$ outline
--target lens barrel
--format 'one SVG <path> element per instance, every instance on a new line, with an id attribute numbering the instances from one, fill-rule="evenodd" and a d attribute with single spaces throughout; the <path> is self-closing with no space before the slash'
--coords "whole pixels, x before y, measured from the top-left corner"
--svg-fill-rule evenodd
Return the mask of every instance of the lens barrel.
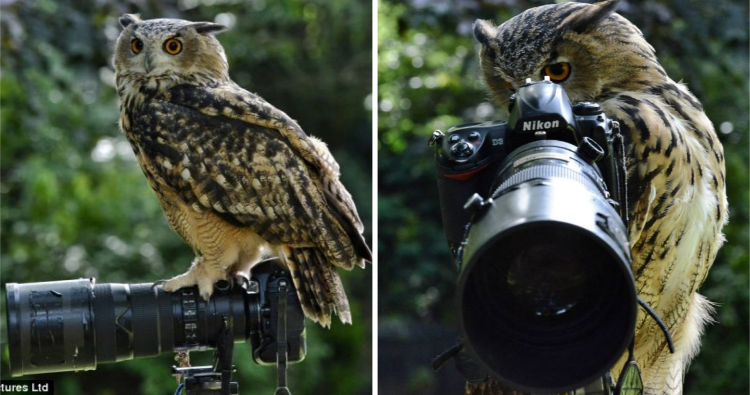
<path id="1" fill-rule="evenodd" d="M 603 376 L 618 360 L 632 340 L 637 310 L 636 294 L 626 229 L 617 212 L 608 201 L 607 189 L 596 166 L 579 155 L 577 147 L 558 140 L 544 140 L 522 145 L 506 158 L 495 178 L 491 199 L 474 218 L 463 253 L 458 285 L 458 300 L 462 333 L 469 350 L 492 376 L 517 390 L 536 393 L 559 393 L 579 388 Z"/>
<path id="2" fill-rule="evenodd" d="M 164 352 L 179 350 L 201 350 L 215 347 L 224 317 L 228 318 L 235 341 L 243 341 L 248 337 L 247 304 L 253 300 L 240 286 L 225 290 L 217 289 L 208 302 L 201 299 L 196 286 L 169 293 L 151 283 L 139 284 L 96 284 L 94 279 L 73 280 L 22 284 L 10 283 L 6 284 L 7 316 L 11 375 L 15 377 L 23 375 L 68 371 L 93 370 L 100 363 L 117 362 L 134 358 L 156 356 Z"/>

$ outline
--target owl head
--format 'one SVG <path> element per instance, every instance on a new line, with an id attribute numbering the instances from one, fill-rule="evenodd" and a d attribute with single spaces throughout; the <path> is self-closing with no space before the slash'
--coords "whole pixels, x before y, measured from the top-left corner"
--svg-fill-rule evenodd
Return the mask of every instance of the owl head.
<path id="1" fill-rule="evenodd" d="M 481 44 L 480 61 L 483 77 L 491 92 L 493 99 L 498 102 L 503 110 L 507 110 L 510 96 L 529 78 L 537 82 L 548 75 L 552 81 L 562 85 L 572 101 L 603 101 L 619 92 L 643 90 L 667 76 L 657 61 L 652 47 L 646 42 L 638 28 L 624 18 L 614 13 L 620 0 L 608 0 L 593 4 L 569 2 L 532 8 L 498 26 L 484 20 L 477 20 L 474 25 L 474 35 Z"/>
<path id="2" fill-rule="evenodd" d="M 228 66 L 223 48 L 214 35 L 227 29 L 223 25 L 207 22 L 193 22 L 176 19 L 159 19 L 141 20 L 138 15 L 125 14 L 119 20 L 123 29 L 117 41 L 114 54 L 115 73 L 119 76 L 128 76 L 144 80 L 163 79 L 177 82 L 200 78 L 211 81 L 228 79 Z"/>

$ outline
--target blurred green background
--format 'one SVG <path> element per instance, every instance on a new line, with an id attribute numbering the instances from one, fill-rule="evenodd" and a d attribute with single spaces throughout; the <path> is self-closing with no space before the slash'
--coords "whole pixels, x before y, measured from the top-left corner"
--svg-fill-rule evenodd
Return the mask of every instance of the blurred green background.
<path id="1" fill-rule="evenodd" d="M 372 207 L 372 142 L 370 98 L 372 83 L 372 5 L 370 0 L 251 0 L 114 1 L 110 0 L 3 0 L 2 5 L 1 150 L 2 290 L 6 282 L 35 282 L 96 276 L 98 282 L 150 282 L 186 271 L 194 253 L 170 230 L 126 140 L 117 128 L 118 109 L 110 51 L 120 31 L 117 19 L 123 13 L 140 13 L 144 19 L 164 17 L 214 21 L 232 27 L 218 37 L 226 49 L 232 78 L 240 85 L 259 94 L 297 120 L 307 132 L 325 140 L 342 167 L 342 180 L 354 197 L 371 241 Z M 371 269 L 342 274 L 352 307 L 354 326 L 334 323 L 330 331 L 308 322 L 308 354 L 305 361 L 291 367 L 289 382 L 294 394 L 370 394 L 372 381 L 371 321 Z M 95 372 L 49 374 L 40 378 L 55 379 L 57 394 L 173 394 L 176 385 L 170 374 L 173 354 L 99 366 Z M 253 364 L 249 344 L 235 345 L 234 360 L 242 394 L 270 394 L 275 389 L 275 370 Z M 3 313 L 2 379 L 9 379 L 7 341 Z M 211 351 L 191 354 L 193 365 L 211 364 Z"/>
<path id="2" fill-rule="evenodd" d="M 430 360 L 456 342 L 457 328 L 453 298 L 456 273 L 442 231 L 432 151 L 426 144 L 433 130 L 468 122 L 495 119 L 496 113 L 481 82 L 477 58 L 479 48 L 470 31 L 475 18 L 491 19 L 499 24 L 526 9 L 552 1 L 492 0 L 380 1 L 378 10 L 379 70 L 378 185 L 379 241 L 379 386 L 381 394 L 459 394 L 464 384 L 450 361 L 438 374 L 429 369 Z M 744 1 L 718 0 L 709 2 L 690 0 L 625 0 L 618 11 L 641 29 L 672 79 L 684 81 L 704 105 L 726 150 L 727 182 L 731 221 L 724 229 L 727 240 L 700 292 L 719 305 L 715 324 L 708 326 L 700 354 L 691 365 L 686 378 L 685 394 L 748 394 L 748 190 L 748 3 Z"/>

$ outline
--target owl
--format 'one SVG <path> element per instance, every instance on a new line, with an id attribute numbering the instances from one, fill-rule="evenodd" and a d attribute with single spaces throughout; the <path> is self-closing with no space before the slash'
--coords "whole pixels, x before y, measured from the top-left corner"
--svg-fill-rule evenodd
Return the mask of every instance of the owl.
<path id="1" fill-rule="evenodd" d="M 727 218 L 727 201 L 725 189 L 725 164 L 722 146 L 701 104 L 684 84 L 673 81 L 658 62 L 655 52 L 637 27 L 615 12 L 620 1 L 611 0 L 588 4 L 568 2 L 530 9 L 498 26 L 480 19 L 474 24 L 474 35 L 481 44 L 479 56 L 482 77 L 499 109 L 507 109 L 510 97 L 529 78 L 535 81 L 548 77 L 565 89 L 572 102 L 585 101 L 599 102 L 607 116 L 618 121 L 626 143 L 627 195 L 629 209 L 629 237 L 638 294 L 662 317 L 674 340 L 676 353 L 670 353 L 664 336 L 654 320 L 640 310 L 636 323 L 635 357 L 642 374 L 645 394 L 681 394 L 683 377 L 688 364 L 698 351 L 705 324 L 711 320 L 712 304 L 696 292 L 703 282 L 724 239 L 721 230 Z M 503 394 L 500 384 L 491 380 L 479 385 L 468 385 L 467 394 Z M 611 372 L 616 378 L 625 361 L 624 356 Z"/>
<path id="2" fill-rule="evenodd" d="M 372 260 L 370 250 L 362 235 L 363 226 L 351 196 L 339 180 L 339 167 L 324 142 L 306 134 L 293 119 L 258 96 L 240 87 L 230 79 L 225 52 L 216 37 L 226 27 L 214 23 L 167 19 L 141 20 L 139 16 L 127 14 L 118 19 L 123 29 L 116 43 L 114 57 L 117 89 L 120 101 L 119 125 L 130 143 L 140 166 L 156 196 L 172 229 L 194 249 L 196 256 L 188 271 L 164 282 L 166 292 L 197 284 L 202 297 L 208 301 L 216 281 L 247 272 L 262 256 L 277 256 L 289 268 L 306 317 L 328 327 L 335 313 L 343 323 L 351 323 L 351 312 L 336 268 L 351 269 Z"/>

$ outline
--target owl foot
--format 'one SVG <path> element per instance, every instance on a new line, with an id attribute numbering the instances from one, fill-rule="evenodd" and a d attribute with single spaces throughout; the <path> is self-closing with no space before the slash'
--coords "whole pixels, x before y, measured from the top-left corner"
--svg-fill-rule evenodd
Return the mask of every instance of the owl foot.
<path id="1" fill-rule="evenodd" d="M 225 274 L 220 270 L 206 270 L 201 262 L 196 262 L 191 267 L 189 271 L 174 277 L 164 282 L 163 289 L 168 292 L 173 292 L 182 288 L 197 285 L 201 296 L 204 300 L 208 301 L 214 290 L 214 283 L 219 280 L 225 279 Z"/>
<path id="2" fill-rule="evenodd" d="M 204 300 L 208 301 L 213 292 L 214 281 L 206 279 L 196 279 L 191 270 L 189 272 L 176 276 L 171 279 L 166 281 L 163 286 L 163 289 L 168 292 L 173 292 L 182 288 L 198 285 L 200 295 Z"/>
<path id="3" fill-rule="evenodd" d="M 152 289 L 157 287 L 159 286 L 163 286 L 166 282 L 168 280 L 158 280 L 154 282 L 151 287 Z"/>

